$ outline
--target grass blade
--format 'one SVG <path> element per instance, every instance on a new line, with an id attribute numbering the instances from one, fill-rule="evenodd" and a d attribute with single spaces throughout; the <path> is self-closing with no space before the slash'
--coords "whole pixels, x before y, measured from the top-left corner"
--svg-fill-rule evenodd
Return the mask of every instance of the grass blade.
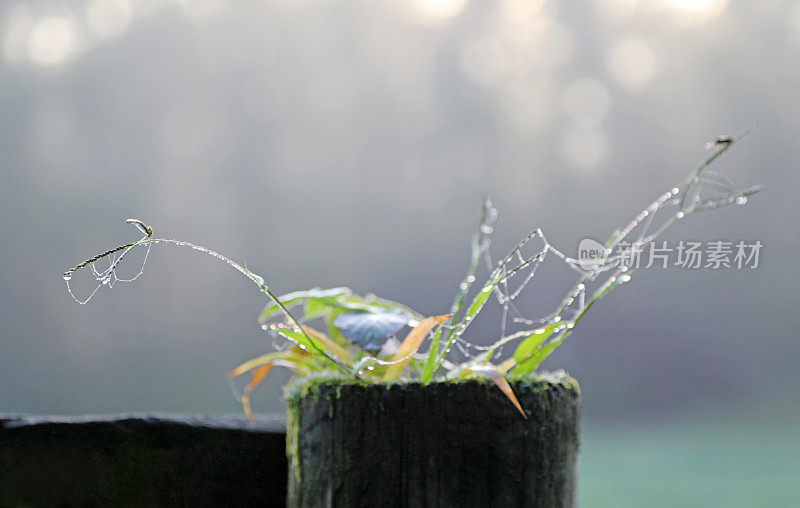
<path id="1" fill-rule="evenodd" d="M 561 335 L 561 337 L 554 341 L 541 347 L 526 358 L 521 361 L 518 361 L 512 372 L 517 375 L 524 375 L 532 373 L 563 341 L 566 338 L 567 334 Z"/>
<path id="2" fill-rule="evenodd" d="M 481 211 L 480 224 L 472 239 L 471 248 L 470 265 L 464 278 L 459 286 L 459 291 L 456 296 L 451 307 L 451 313 L 457 321 L 461 312 L 466 296 L 475 280 L 475 276 L 481 259 L 490 246 L 494 231 L 495 224 L 497 220 L 497 211 L 492 205 L 488 198 L 484 198 Z M 424 384 L 430 383 L 439 364 L 438 359 L 439 346 L 442 335 L 441 326 L 434 334 L 431 347 L 429 351 L 427 360 L 422 373 L 422 380 Z"/>
<path id="3" fill-rule="evenodd" d="M 519 344 L 513 355 L 514 361 L 521 362 L 530 356 L 541 347 L 558 326 L 565 326 L 562 322 L 557 322 L 536 330 Z"/>

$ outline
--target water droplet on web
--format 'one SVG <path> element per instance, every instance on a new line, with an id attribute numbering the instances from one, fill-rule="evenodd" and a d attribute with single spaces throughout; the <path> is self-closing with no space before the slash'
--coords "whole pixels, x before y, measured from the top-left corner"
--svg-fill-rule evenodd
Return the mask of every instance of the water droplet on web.
<path id="1" fill-rule="evenodd" d="M 63 273 L 63 278 L 65 281 L 69 281 L 71 278 L 71 274 L 69 273 L 65 273 L 64 275 Z"/>
<path id="2" fill-rule="evenodd" d="M 686 214 L 682 211 L 680 211 L 676 213 L 676 218 L 680 219 L 684 217 L 685 215 Z"/>
<path id="3" fill-rule="evenodd" d="M 740 196 L 736 198 L 736 204 L 742 205 L 747 203 L 747 198 L 743 196 Z"/>
<path id="4" fill-rule="evenodd" d="M 475 282 L 476 278 L 473 276 L 471 275 L 467 277 L 467 282 L 471 283 Z"/>
<path id="5" fill-rule="evenodd" d="M 556 322 L 560 322 L 562 318 L 559 316 L 555 316 L 557 317 L 554 317 L 553 321 Z"/>
<path id="6" fill-rule="evenodd" d="M 626 274 L 626 275 L 623 276 L 621 280 L 623 282 L 627 282 L 631 280 L 631 275 Z"/>
<path id="7" fill-rule="evenodd" d="M 672 189 L 671 192 L 673 195 L 678 194 L 679 194 L 680 190 L 676 187 Z"/>

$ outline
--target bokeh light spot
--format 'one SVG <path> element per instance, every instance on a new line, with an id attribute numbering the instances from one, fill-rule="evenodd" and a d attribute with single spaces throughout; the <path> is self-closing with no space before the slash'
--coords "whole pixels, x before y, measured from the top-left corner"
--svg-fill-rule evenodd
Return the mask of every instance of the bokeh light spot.
<path id="1" fill-rule="evenodd" d="M 610 106 L 610 95 L 605 85 L 596 79 L 588 78 L 582 78 L 573 81 L 566 86 L 562 94 L 562 107 L 567 116 L 576 123 L 583 126 L 595 126 L 601 123 L 607 114 Z"/>
<path id="2" fill-rule="evenodd" d="M 607 142 L 603 132 L 595 128 L 589 127 L 572 127 L 567 129 L 562 133 L 561 144 L 561 148 L 562 154 L 566 162 L 574 169 L 584 172 L 589 172 L 598 168 L 604 161 L 608 153 Z"/>
<path id="3" fill-rule="evenodd" d="M 76 24 L 71 18 L 60 16 L 45 17 L 37 22 L 32 29 L 28 42 L 28 56 L 33 63 L 43 66 L 52 66 L 64 63 L 73 55 L 77 48 L 78 42 L 78 36 Z"/>
<path id="4" fill-rule="evenodd" d="M 672 10 L 674 20 L 679 24 L 686 26 L 695 26 L 704 25 L 724 12 L 728 5 L 728 0 L 666 0 L 666 6 Z"/>
<path id="5" fill-rule="evenodd" d="M 639 37 L 629 36 L 616 42 L 612 47 L 607 58 L 607 65 L 608 69 L 621 88 L 630 91 L 636 91 L 640 90 L 650 83 L 657 75 L 660 70 L 659 56 L 651 44 Z"/>
<path id="6" fill-rule="evenodd" d="M 95 0 L 88 7 L 86 13 L 86 21 L 87 27 L 91 34 L 99 38 L 106 38 L 118 36 L 127 29 L 131 19 L 131 6 L 129 0 Z"/>
<path id="7" fill-rule="evenodd" d="M 413 5 L 418 21 L 428 24 L 436 24 L 456 16 L 465 8 L 466 0 L 414 0 Z"/>

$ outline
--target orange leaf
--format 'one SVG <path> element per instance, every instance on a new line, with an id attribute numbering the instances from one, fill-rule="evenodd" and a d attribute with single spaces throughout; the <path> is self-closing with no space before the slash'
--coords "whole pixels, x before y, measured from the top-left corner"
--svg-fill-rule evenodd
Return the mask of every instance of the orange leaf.
<path id="1" fill-rule="evenodd" d="M 303 372 L 304 370 L 300 365 L 294 362 L 280 359 L 275 359 L 266 364 L 254 369 L 252 373 L 252 377 L 250 382 L 244 389 L 242 395 L 242 402 L 244 411 L 250 423 L 254 424 L 250 402 L 250 392 L 260 384 L 272 368 L 276 366 L 280 366 L 288 368 L 298 372 Z"/>
<path id="2" fill-rule="evenodd" d="M 244 411 L 250 424 L 254 424 L 250 402 L 250 392 L 264 379 L 271 369 L 275 366 L 274 363 L 270 363 L 254 370 L 252 378 L 249 384 L 245 388 L 242 395 L 242 402 Z"/>
<path id="3" fill-rule="evenodd" d="M 275 352 L 273 353 L 265 354 L 247 361 L 238 366 L 227 375 L 231 378 L 237 377 L 255 368 L 271 364 L 274 360 L 287 357 L 286 356 L 285 352 Z"/>
<path id="4" fill-rule="evenodd" d="M 489 375 L 495 383 L 506 396 L 514 405 L 526 420 L 527 417 L 523 410 L 510 385 L 504 376 L 492 365 L 487 366 L 481 366 L 472 368 L 471 370 Z"/>
<path id="5" fill-rule="evenodd" d="M 418 350 L 428 333 L 438 324 L 443 322 L 452 317 L 452 314 L 429 317 L 423 320 L 413 329 L 408 334 L 391 361 L 398 362 L 389 365 L 383 379 L 387 381 L 393 380 L 403 371 L 410 361 L 413 354 Z"/>
<path id="6" fill-rule="evenodd" d="M 308 326 L 302 325 L 302 329 L 309 335 L 314 338 L 323 343 L 326 348 L 335 356 L 349 366 L 352 367 L 352 358 L 350 352 L 342 346 L 331 339 L 325 334 Z"/>

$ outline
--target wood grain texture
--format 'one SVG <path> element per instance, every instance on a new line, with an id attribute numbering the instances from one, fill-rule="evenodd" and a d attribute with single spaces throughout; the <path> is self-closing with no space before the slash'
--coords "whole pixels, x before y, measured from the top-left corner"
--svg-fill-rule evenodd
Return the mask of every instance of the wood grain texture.
<path id="1" fill-rule="evenodd" d="M 289 507 L 347 506 L 438 507 L 550 507 L 573 506 L 576 502 L 576 469 L 579 441 L 580 392 L 577 383 L 567 376 L 559 379 L 515 381 L 511 384 L 529 418 L 524 419 L 491 381 L 470 381 L 455 383 L 368 385 L 343 382 L 312 381 L 289 400 L 288 448 L 289 462 Z"/>

